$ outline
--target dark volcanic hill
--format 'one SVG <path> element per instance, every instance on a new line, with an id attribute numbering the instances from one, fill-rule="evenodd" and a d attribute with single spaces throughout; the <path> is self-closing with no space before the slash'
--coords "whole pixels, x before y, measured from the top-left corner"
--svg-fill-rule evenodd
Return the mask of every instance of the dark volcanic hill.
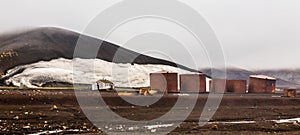
<path id="1" fill-rule="evenodd" d="M 169 61 L 155 58 L 138 53 L 108 42 L 88 36 L 79 34 L 79 33 L 57 28 L 45 27 L 47 28 L 40 28 L 29 30 L 22 32 L 17 32 L 13 34 L 0 35 L 0 76 L 8 70 L 16 66 L 33 63 L 40 61 L 47 61 L 52 59 L 63 58 L 71 59 L 74 58 L 74 52 L 77 42 L 83 43 L 85 45 L 81 49 L 88 54 L 90 49 L 96 46 L 100 47 L 97 54 L 97 58 L 110 62 L 121 63 L 153 64 L 159 64 L 172 66 L 191 71 L 197 71 Z M 249 75 L 258 74 L 265 74 L 277 78 L 277 87 L 300 87 L 300 70 L 274 70 L 254 71 L 254 72 L 242 69 L 234 68 L 227 68 L 227 79 L 237 79 L 248 80 Z M 211 77 L 211 69 L 203 69 L 202 71 Z M 91 56 L 80 57 L 79 58 L 95 58 Z M 218 73 L 222 74 L 222 72 L 215 69 L 214 70 Z M 4 77 L 0 82 L 4 80 Z"/>
<path id="2" fill-rule="evenodd" d="M 72 59 L 73 57 L 75 47 L 80 36 L 80 42 L 84 43 L 85 47 L 80 49 L 88 49 L 95 46 L 100 46 L 97 57 L 98 58 L 106 61 L 118 63 L 126 63 L 149 64 L 159 64 L 168 65 L 181 68 L 186 70 L 193 71 L 197 71 L 192 69 L 179 65 L 175 63 L 164 60 L 151 57 L 141 54 L 137 53 L 114 44 L 91 37 L 83 35 L 81 35 L 78 33 L 62 29 L 46 27 L 47 28 L 39 28 L 31 30 L 25 32 L 21 32 L 14 34 L 0 36 L 0 55 L 1 53 L 0 62 L 0 71 L 5 73 L 7 70 L 19 65 L 22 65 L 37 62 L 43 60 L 49 60 L 59 58 L 63 58 Z M 118 57 L 114 58 L 118 50 Z M 80 57 L 83 58 L 91 58 L 88 56 L 86 57 Z"/>

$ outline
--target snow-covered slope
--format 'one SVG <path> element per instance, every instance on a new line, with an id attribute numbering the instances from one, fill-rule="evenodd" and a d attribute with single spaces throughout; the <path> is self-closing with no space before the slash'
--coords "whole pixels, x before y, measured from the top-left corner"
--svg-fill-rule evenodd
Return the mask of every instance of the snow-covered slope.
<path id="1" fill-rule="evenodd" d="M 24 85 L 28 87 L 37 87 L 50 82 L 54 82 L 77 83 L 90 84 L 100 79 L 107 79 L 113 81 L 116 86 L 121 87 L 144 87 L 150 85 L 149 76 L 150 73 L 162 71 L 177 72 L 180 74 L 192 73 L 188 71 L 173 67 L 164 65 L 149 64 L 145 65 L 135 64 L 118 64 L 109 62 L 99 59 L 80 59 L 78 58 L 70 60 L 71 59 L 58 58 L 60 59 L 54 59 L 50 61 L 41 61 L 36 63 L 20 66 L 10 69 L 4 77 L 9 77 L 6 81 L 7 84 L 12 84 L 16 86 Z"/>

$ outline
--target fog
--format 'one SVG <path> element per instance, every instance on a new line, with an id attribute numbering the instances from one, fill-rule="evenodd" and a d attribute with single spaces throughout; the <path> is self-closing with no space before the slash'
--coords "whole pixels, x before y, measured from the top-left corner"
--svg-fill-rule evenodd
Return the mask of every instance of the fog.
<path id="1" fill-rule="evenodd" d="M 233 66 L 251 69 L 265 69 L 288 68 L 300 68 L 300 63 L 298 62 L 300 46 L 300 25 L 300 1 L 294 0 L 246 0 L 242 1 L 238 0 L 201 0 L 199 1 L 191 0 L 180 1 L 186 4 L 201 14 L 212 27 L 222 46 L 227 66 Z M 107 8 L 120 1 L 117 0 L 91 0 L 87 1 L 79 0 L 42 0 L 2 0 L 0 6 L 0 14 L 1 18 L 0 27 L 0 33 L 4 33 L 9 31 L 31 27 L 50 26 L 59 27 L 79 32 L 83 32 L 85 28 L 94 17 L 102 11 Z M 208 62 L 198 62 L 199 67 L 209 66 Z M 186 62 L 184 58 L 175 58 L 175 61 L 182 63 Z M 133 45 L 128 45 L 129 49 L 140 50 Z M 175 48 L 171 52 L 181 52 Z M 165 55 L 174 55 L 166 51 Z M 162 48 L 172 47 L 169 44 Z M 117 40 L 111 42 L 119 44 Z M 203 61 L 200 57 L 197 61 Z M 203 52 L 199 49 L 199 53 Z"/>

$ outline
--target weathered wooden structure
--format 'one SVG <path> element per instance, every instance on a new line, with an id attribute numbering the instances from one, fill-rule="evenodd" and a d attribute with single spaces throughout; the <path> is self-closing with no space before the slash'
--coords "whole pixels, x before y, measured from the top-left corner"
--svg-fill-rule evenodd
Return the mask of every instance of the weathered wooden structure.
<path id="1" fill-rule="evenodd" d="M 110 90 L 114 89 L 114 85 L 111 81 L 103 79 L 104 80 L 99 80 L 95 83 L 92 85 L 92 90 Z"/>
<path id="2" fill-rule="evenodd" d="M 296 97 L 297 93 L 297 89 L 284 89 L 284 96 L 289 97 Z"/>

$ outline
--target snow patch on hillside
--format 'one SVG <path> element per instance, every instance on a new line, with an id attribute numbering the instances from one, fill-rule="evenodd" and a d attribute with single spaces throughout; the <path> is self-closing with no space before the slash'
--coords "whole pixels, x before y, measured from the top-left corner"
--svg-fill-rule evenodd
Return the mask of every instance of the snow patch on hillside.
<path id="1" fill-rule="evenodd" d="M 192 73 L 192 72 L 169 66 L 163 65 L 157 65 L 149 64 L 145 65 L 133 64 L 118 64 L 109 62 L 99 59 L 82 59 L 76 58 L 71 60 L 69 59 L 60 58 L 49 61 L 42 61 L 35 63 L 16 67 L 8 71 L 8 73 L 2 77 L 11 76 L 10 78 L 6 80 L 6 84 L 12 84 L 16 86 L 20 86 L 24 85 L 28 87 L 36 87 L 41 86 L 46 83 L 53 82 L 79 83 L 86 84 L 91 84 L 100 79 L 104 79 L 111 80 L 116 86 L 121 87 L 141 87 L 150 86 L 149 74 L 155 72 L 165 71 L 172 72 L 176 72 L 182 74 Z"/>

